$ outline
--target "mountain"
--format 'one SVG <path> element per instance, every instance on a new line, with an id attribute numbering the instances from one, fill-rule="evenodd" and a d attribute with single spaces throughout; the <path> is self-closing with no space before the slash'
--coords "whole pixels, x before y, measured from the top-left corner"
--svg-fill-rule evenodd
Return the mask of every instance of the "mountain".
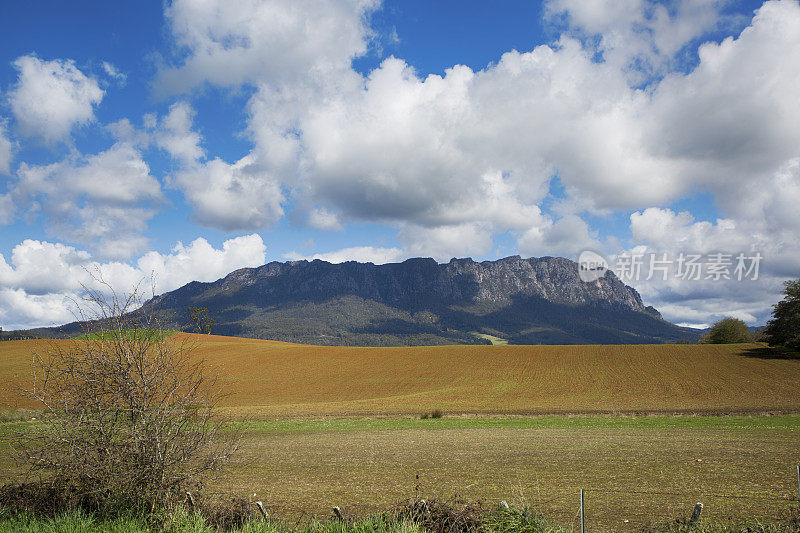
<path id="1" fill-rule="evenodd" d="M 516 344 L 629 344 L 695 341 L 698 331 L 665 322 L 654 308 L 644 306 L 638 293 L 609 271 L 597 281 L 586 283 L 579 280 L 577 263 L 564 258 L 550 257 L 525 259 L 515 256 L 493 261 L 476 262 L 470 259 L 454 259 L 442 265 L 431 259 L 410 259 L 401 263 L 379 265 L 354 262 L 334 264 L 323 261 L 274 262 L 255 268 L 240 269 L 213 283 L 193 282 L 157 297 L 145 304 L 173 314 L 176 327 L 191 328 L 187 307 L 206 307 L 215 323 L 211 331 L 216 334 L 330 345 L 414 345 L 487 343 L 491 340 Z"/>

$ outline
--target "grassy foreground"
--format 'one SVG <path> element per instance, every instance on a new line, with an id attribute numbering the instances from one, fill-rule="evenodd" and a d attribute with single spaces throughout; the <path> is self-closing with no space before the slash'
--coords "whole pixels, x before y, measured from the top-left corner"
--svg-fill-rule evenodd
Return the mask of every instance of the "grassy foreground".
<path id="1" fill-rule="evenodd" d="M 156 526 L 143 517 L 124 516 L 102 519 L 77 511 L 61 515 L 51 519 L 22 514 L 16 516 L 0 512 L 0 532 L 20 532 L 45 533 L 67 532 L 74 533 L 148 533 L 153 532 L 184 533 L 210 533 L 218 531 L 198 514 L 191 514 L 181 509 L 161 518 Z M 417 526 L 407 522 L 385 523 L 378 519 L 367 518 L 355 523 L 344 525 L 338 522 L 308 522 L 302 525 L 290 525 L 279 522 L 254 520 L 235 530 L 245 533 L 415 533 L 421 529 Z"/>
<path id="2" fill-rule="evenodd" d="M 0 532 L 64 533 L 216 533 L 218 529 L 209 524 L 201 515 L 180 508 L 164 516 L 159 517 L 156 524 L 146 518 L 125 516 L 104 519 L 76 511 L 49 518 L 35 517 L 27 514 L 13 515 L 0 510 Z M 336 520 L 319 521 L 315 520 L 292 524 L 267 520 L 250 520 L 242 526 L 227 530 L 244 533 L 416 533 L 430 531 L 449 531 L 440 528 L 443 524 L 425 524 L 418 521 L 389 518 L 379 515 L 343 522 Z M 462 528 L 452 528 L 453 532 L 466 533 L 566 533 L 575 531 L 574 527 L 553 527 L 543 519 L 525 514 L 513 508 L 509 510 L 497 510 L 488 514 L 480 524 L 462 524 Z M 800 531 L 797 525 L 789 522 L 768 524 L 753 520 L 745 521 L 702 522 L 696 525 L 688 526 L 677 521 L 668 521 L 648 526 L 644 531 L 665 532 L 724 533 L 732 532 L 751 533 L 784 533 Z"/>
<path id="3" fill-rule="evenodd" d="M 796 466 L 800 459 L 800 415 L 715 417 L 698 416 L 485 418 L 399 419 L 337 419 L 254 421 L 247 427 L 239 454 L 229 470 L 209 488 L 219 494 L 264 501 L 272 515 L 293 521 L 330 518 L 333 505 L 341 507 L 346 516 L 368 517 L 415 495 L 448 499 L 457 496 L 470 501 L 507 502 L 519 508 L 533 508 L 551 523 L 570 529 L 574 525 L 579 489 L 586 489 L 587 517 L 593 531 L 628 531 L 690 514 L 695 501 L 705 503 L 704 520 L 719 525 L 749 519 L 771 523 L 797 505 Z M 35 422 L 0 423 L 0 433 Z M 0 472 L 11 472 L 6 453 L 0 454 Z"/>
<path id="4" fill-rule="evenodd" d="M 272 418 L 328 416 L 392 416 L 418 414 L 436 409 L 451 413 L 494 414 L 611 413 L 652 412 L 725 413 L 799 410 L 800 359 L 791 359 L 758 344 L 720 345 L 572 346 L 461 346 L 374 348 L 308 346 L 259 340 L 179 333 L 170 337 L 170 341 L 193 343 L 197 357 L 203 357 L 228 394 L 222 406 L 233 416 Z M 12 341 L 0 343 L 0 408 L 30 408 L 14 392 L 29 381 L 31 376 L 31 351 L 47 349 L 48 341 Z"/>
<path id="5" fill-rule="evenodd" d="M 253 494 L 286 514 L 303 512 L 327 517 L 335 504 L 357 515 L 374 512 L 417 493 L 448 498 L 457 495 L 469 500 L 505 501 L 540 511 L 552 524 L 574 525 L 579 489 L 586 489 L 587 515 L 596 530 L 623 530 L 690 513 L 696 501 L 705 503 L 704 517 L 717 522 L 732 517 L 757 519 L 768 522 L 797 504 L 796 467 L 800 445 L 800 415 L 767 417 L 582 417 L 335 420 L 254 422 L 245 435 L 239 460 L 217 485 L 224 493 Z"/>

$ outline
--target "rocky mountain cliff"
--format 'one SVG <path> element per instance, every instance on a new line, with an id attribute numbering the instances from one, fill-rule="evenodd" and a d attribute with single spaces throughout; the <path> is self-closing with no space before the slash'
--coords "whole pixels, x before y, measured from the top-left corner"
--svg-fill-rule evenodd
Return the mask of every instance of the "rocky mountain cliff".
<path id="1" fill-rule="evenodd" d="M 194 282 L 153 299 L 148 305 L 174 313 L 177 326 L 191 329 L 187 307 L 206 307 L 214 321 L 213 333 L 317 344 L 357 345 L 405 345 L 504 342 L 526 344 L 625 343 L 655 343 L 696 339 L 696 331 L 664 322 L 655 309 L 644 307 L 640 295 L 609 272 L 596 282 L 585 283 L 580 280 L 576 263 L 567 259 L 550 257 L 525 259 L 515 256 L 494 261 L 476 262 L 470 259 L 454 259 L 443 265 L 431 259 L 410 259 L 401 263 L 378 265 L 354 262 L 334 264 L 318 260 L 313 261 L 273 262 L 257 268 L 240 269 L 213 283 Z"/>

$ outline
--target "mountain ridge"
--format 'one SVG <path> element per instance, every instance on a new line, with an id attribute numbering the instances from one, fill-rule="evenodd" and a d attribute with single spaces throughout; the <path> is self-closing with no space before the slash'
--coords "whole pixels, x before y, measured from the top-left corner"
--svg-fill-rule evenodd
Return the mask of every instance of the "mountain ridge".
<path id="1" fill-rule="evenodd" d="M 654 308 L 645 306 L 636 290 L 624 284 L 610 271 L 594 282 L 585 283 L 579 279 L 577 263 L 562 257 L 523 258 L 517 255 L 491 261 L 476 262 L 470 258 L 454 259 L 441 264 L 430 258 L 414 258 L 398 263 L 376 264 L 351 261 L 334 264 L 319 259 L 268 263 L 258 267 L 239 269 L 212 283 L 194 282 L 154 298 L 147 305 L 175 313 L 177 325 L 188 326 L 187 307 L 206 307 L 215 322 L 214 333 L 313 344 L 376 345 L 467 344 L 488 342 L 479 335 L 491 335 L 515 344 L 656 343 L 696 339 L 695 331 L 665 322 Z"/>

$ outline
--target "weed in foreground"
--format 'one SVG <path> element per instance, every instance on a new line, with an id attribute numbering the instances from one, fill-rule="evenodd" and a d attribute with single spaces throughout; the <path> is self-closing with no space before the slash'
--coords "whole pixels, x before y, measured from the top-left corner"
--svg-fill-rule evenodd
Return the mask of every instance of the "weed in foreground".
<path id="1" fill-rule="evenodd" d="M 471 502 L 455 498 L 447 502 L 437 498 L 427 499 L 417 498 L 400 503 L 383 515 L 389 523 L 415 523 L 426 531 L 435 533 L 514 532 L 547 533 L 561 531 L 561 529 L 551 527 L 541 515 L 527 508 L 503 507 L 483 501 Z"/>
<path id="2" fill-rule="evenodd" d="M 28 512 L 13 514 L 0 509 L 0 533 L 14 532 L 51 533 L 61 532 L 80 533 L 212 533 L 222 531 L 233 531 L 243 533 L 420 533 L 420 527 L 411 523 L 388 523 L 378 517 L 368 518 L 354 522 L 343 523 L 338 521 L 312 521 L 302 524 L 291 524 L 253 519 L 234 529 L 215 527 L 200 513 L 192 513 L 183 508 L 177 508 L 160 520 L 154 521 L 146 518 L 121 515 L 113 518 L 99 519 L 95 515 L 78 510 L 73 510 L 50 518 L 38 516 Z"/>
<path id="3" fill-rule="evenodd" d="M 456 499 L 445 501 L 435 498 L 429 499 L 409 499 L 380 514 L 356 519 L 343 519 L 313 520 L 299 523 L 286 522 L 272 518 L 265 520 L 248 508 L 255 507 L 244 500 L 235 500 L 213 504 L 200 504 L 195 512 L 183 506 L 148 514 L 135 514 L 124 512 L 114 515 L 102 515 L 74 509 L 48 517 L 25 510 L 13 511 L 7 508 L 0 508 L 0 533 L 15 532 L 52 533 L 66 531 L 80 533 L 110 532 L 115 533 L 212 533 L 222 531 L 246 533 L 513 533 L 565 533 L 570 529 L 551 525 L 540 515 L 527 508 L 505 507 L 483 501 L 471 502 Z M 643 528 L 643 533 L 800 533 L 800 511 L 794 508 L 775 523 L 766 524 L 755 521 L 736 521 L 690 524 L 685 517 Z"/>
<path id="4" fill-rule="evenodd" d="M 732 520 L 709 523 L 700 522 L 692 525 L 687 517 L 680 517 L 672 521 L 652 525 L 644 528 L 642 533 L 767 533 L 800 533 L 800 507 L 791 507 L 786 513 L 778 517 L 777 521 L 773 523 L 763 523 L 757 520 Z"/>

